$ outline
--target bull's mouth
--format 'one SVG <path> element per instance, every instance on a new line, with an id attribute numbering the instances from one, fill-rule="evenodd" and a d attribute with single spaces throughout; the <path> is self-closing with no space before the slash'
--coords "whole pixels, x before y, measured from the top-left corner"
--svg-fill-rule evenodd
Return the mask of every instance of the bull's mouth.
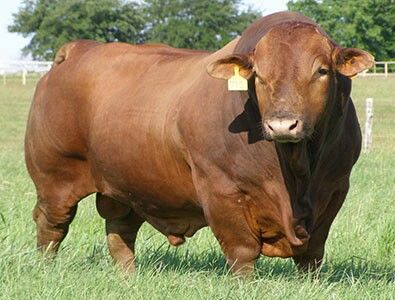
<path id="1" fill-rule="evenodd" d="M 282 144 L 289 143 L 293 143 L 295 144 L 301 142 L 303 139 L 303 137 L 299 136 L 296 137 L 292 136 L 273 136 L 269 134 L 264 130 L 263 133 L 264 140 L 277 142 Z"/>
<path id="2" fill-rule="evenodd" d="M 303 139 L 299 138 L 273 138 L 275 139 L 271 139 L 279 143 L 297 143 L 301 141 Z"/>

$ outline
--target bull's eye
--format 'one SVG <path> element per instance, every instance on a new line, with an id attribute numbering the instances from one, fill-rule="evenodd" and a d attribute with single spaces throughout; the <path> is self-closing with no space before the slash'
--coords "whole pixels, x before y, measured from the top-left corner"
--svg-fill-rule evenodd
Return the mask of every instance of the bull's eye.
<path id="1" fill-rule="evenodd" d="M 329 70 L 325 68 L 320 68 L 318 71 L 318 72 L 321 76 L 328 75 L 329 74 Z"/>

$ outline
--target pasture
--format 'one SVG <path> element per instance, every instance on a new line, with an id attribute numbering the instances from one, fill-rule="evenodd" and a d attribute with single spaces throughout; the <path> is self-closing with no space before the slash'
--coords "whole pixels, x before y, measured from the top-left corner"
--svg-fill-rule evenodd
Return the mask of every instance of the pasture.
<path id="1" fill-rule="evenodd" d="M 367 97 L 374 97 L 373 149 L 370 154 L 362 154 L 352 174 L 351 188 L 346 201 L 332 228 L 327 245 L 326 258 L 320 276 L 313 274 L 302 275 L 298 273 L 292 261 L 262 257 L 258 262 L 254 278 L 248 281 L 241 281 L 230 275 L 223 256 L 215 239 L 209 229 L 203 229 L 179 248 L 170 247 L 165 237 L 154 230 L 148 225 L 144 225 L 137 238 L 137 273 L 129 277 L 122 274 L 113 264 L 107 252 L 104 230 L 104 222 L 97 214 L 93 197 L 89 197 L 80 203 L 78 214 L 56 260 L 42 259 L 35 249 L 35 227 L 31 214 L 35 201 L 34 187 L 26 172 L 23 156 L 23 139 L 27 115 L 34 90 L 35 80 L 29 79 L 26 86 L 22 86 L 19 78 L 7 81 L 7 85 L 0 85 L 0 299 L 7 299 L 395 299 L 395 78 L 389 78 L 359 78 L 354 80 L 353 97 L 357 107 L 361 125 L 364 125 L 364 102 Z"/>

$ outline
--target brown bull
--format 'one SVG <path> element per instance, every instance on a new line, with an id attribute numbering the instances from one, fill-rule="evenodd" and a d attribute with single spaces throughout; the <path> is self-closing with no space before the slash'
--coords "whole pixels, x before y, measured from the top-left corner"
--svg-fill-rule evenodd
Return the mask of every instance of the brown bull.
<path id="1" fill-rule="evenodd" d="M 108 244 L 112 257 L 124 268 L 133 269 L 135 237 L 142 223 L 146 221 L 166 236 L 171 244 L 178 245 L 204 226 L 210 226 L 234 271 L 250 272 L 260 253 L 269 256 L 292 257 L 301 268 L 314 268 L 321 262 L 329 229 L 347 194 L 351 169 L 360 152 L 361 135 L 353 104 L 349 96 L 351 85 L 350 77 L 372 65 L 373 57 L 362 50 L 341 48 L 331 41 L 315 23 L 299 14 L 287 13 L 275 14 L 261 19 L 250 26 L 242 36 L 215 53 L 175 49 L 164 45 L 150 45 L 134 46 L 120 43 L 104 44 L 88 41 L 78 41 L 67 44 L 56 55 L 54 67 L 39 81 L 29 117 L 25 145 L 27 167 L 37 189 L 38 201 L 33 213 L 37 226 L 38 247 L 55 253 L 66 234 L 76 212 L 78 202 L 89 194 L 96 193 L 98 213 L 105 219 Z M 248 91 L 229 92 L 225 81 L 233 75 L 236 65 L 248 82 Z"/>

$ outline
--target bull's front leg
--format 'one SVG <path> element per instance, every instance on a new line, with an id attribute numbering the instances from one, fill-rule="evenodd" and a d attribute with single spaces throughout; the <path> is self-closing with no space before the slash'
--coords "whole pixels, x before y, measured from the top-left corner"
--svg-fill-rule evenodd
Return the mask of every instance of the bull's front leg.
<path id="1" fill-rule="evenodd" d="M 347 194 L 349 185 L 348 180 L 346 180 L 343 185 L 341 189 L 334 193 L 325 211 L 321 212 L 321 216 L 318 220 L 314 229 L 311 233 L 309 242 L 308 247 L 306 251 L 300 255 L 294 257 L 293 259 L 300 271 L 314 271 L 320 267 L 322 263 L 324 256 L 325 249 L 325 245 L 331 225 L 342 205 Z"/>
<path id="2" fill-rule="evenodd" d="M 324 237 L 318 234 L 316 235 L 312 235 L 309 242 L 313 246 L 309 246 L 306 252 L 300 255 L 293 257 L 293 259 L 299 270 L 305 272 L 318 270 L 321 265 L 323 260 L 325 250 L 325 246 L 326 236 Z"/>
<path id="3" fill-rule="evenodd" d="M 248 224 L 243 212 L 243 196 L 238 197 L 215 197 L 211 198 L 209 203 L 204 207 L 206 219 L 215 236 L 219 242 L 220 246 L 226 257 L 228 263 L 233 273 L 242 276 L 248 276 L 253 272 L 255 263 L 261 252 L 261 246 L 260 241 L 252 231 Z"/>

